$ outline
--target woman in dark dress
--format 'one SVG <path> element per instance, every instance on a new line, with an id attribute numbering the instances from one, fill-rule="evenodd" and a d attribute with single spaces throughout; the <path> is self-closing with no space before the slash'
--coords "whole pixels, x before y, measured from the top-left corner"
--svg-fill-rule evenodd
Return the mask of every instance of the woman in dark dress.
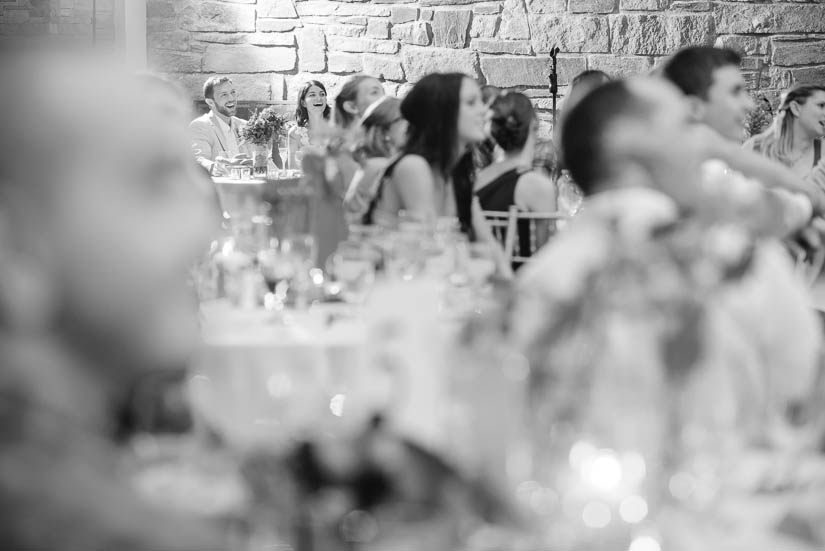
<path id="1" fill-rule="evenodd" d="M 478 175 L 475 192 L 483 211 L 507 211 L 513 205 L 524 211 L 550 213 L 557 211 L 556 188 L 550 177 L 541 169 L 532 168 L 536 142 L 537 119 L 530 99 L 520 93 L 507 93 L 497 98 L 492 105 L 493 115 L 490 133 L 504 153 L 504 159 L 485 168 Z M 519 250 L 523 252 L 530 250 L 529 226 L 524 223 L 519 225 Z"/>

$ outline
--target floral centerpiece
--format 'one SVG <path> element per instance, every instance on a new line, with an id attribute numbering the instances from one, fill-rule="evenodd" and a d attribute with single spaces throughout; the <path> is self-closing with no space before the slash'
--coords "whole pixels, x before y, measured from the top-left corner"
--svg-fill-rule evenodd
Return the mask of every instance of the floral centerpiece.
<path id="1" fill-rule="evenodd" d="M 283 163 L 277 148 L 272 142 L 274 137 L 286 134 L 287 117 L 277 112 L 274 107 L 269 107 L 259 112 L 255 112 L 239 133 L 244 142 L 255 146 L 254 165 L 256 175 L 265 174 L 267 153 L 271 149 L 273 160 L 277 166 L 282 167 Z"/>

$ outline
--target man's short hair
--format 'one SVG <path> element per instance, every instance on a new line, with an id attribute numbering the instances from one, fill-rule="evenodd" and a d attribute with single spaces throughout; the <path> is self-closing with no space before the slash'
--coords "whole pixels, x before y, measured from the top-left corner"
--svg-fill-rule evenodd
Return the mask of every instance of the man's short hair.
<path id="1" fill-rule="evenodd" d="M 713 83 L 713 74 L 718 68 L 729 66 L 740 67 L 742 59 L 740 55 L 731 49 L 705 46 L 690 46 L 682 49 L 675 53 L 665 64 L 662 71 L 662 75 L 673 83 L 686 95 L 695 96 L 704 100 L 708 100 L 708 92 Z"/>
<path id="2" fill-rule="evenodd" d="M 204 99 L 214 99 L 214 88 L 221 84 L 228 83 L 232 83 L 232 81 L 229 77 L 225 76 L 219 76 L 215 75 L 207 79 L 203 87 L 203 95 Z"/>
<path id="3" fill-rule="evenodd" d="M 568 113 L 563 122 L 561 137 L 563 154 L 566 166 L 575 181 L 586 195 L 593 194 L 612 173 L 605 148 L 605 138 L 610 128 L 620 120 L 633 117 L 647 118 L 652 110 L 650 104 L 633 92 L 625 81 L 612 81 L 599 87 L 582 98 Z"/>

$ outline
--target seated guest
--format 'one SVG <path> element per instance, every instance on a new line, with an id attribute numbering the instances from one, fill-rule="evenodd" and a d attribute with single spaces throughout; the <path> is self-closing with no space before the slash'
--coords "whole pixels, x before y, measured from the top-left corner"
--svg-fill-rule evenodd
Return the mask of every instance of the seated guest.
<path id="1" fill-rule="evenodd" d="M 704 184 L 735 203 L 743 201 L 751 203 L 747 208 L 758 210 L 760 205 L 780 203 L 778 207 L 783 224 L 779 231 L 789 234 L 806 225 L 811 216 L 811 205 L 817 213 L 825 209 L 825 195 L 814 186 L 805 182 L 784 166 L 751 151 L 742 150 L 741 145 L 745 119 L 754 106 L 740 69 L 741 57 L 732 50 L 702 46 L 692 46 L 681 50 L 672 56 L 663 67 L 662 76 L 677 86 L 688 100 L 694 122 L 690 132 L 697 134 L 704 159 L 722 161 L 722 165 L 706 165 Z M 732 184 L 726 166 L 749 178 L 755 179 L 764 186 L 793 192 L 797 198 L 785 194 L 766 196 L 740 176 L 736 185 Z M 808 198 L 810 204 L 800 201 L 800 197 Z"/>
<path id="2" fill-rule="evenodd" d="M 192 162 L 185 120 L 168 114 L 181 108 L 161 104 L 141 79 L 129 78 L 97 60 L 87 61 L 74 57 L 48 60 L 19 55 L 0 59 L 0 94 L 3 98 L 0 158 L 0 255 L 0 449 L 0 531 L 5 549 L 56 549 L 82 551 L 91 549 L 162 550 L 222 549 L 225 543 L 214 528 L 168 509 L 156 510 L 138 497 L 122 468 L 121 451 L 113 441 L 120 403 L 147 370 L 186 363 L 198 341 L 197 307 L 187 283 L 187 269 L 208 243 L 209 197 L 196 183 L 198 169 Z"/>
<path id="3" fill-rule="evenodd" d="M 818 85 L 799 85 L 788 91 L 784 96 L 777 115 L 771 126 L 764 132 L 748 140 L 745 144 L 745 148 L 754 150 L 789 167 L 796 175 L 804 178 L 809 177 L 822 157 L 822 145 L 821 138 L 825 133 L 825 87 Z"/>
<path id="4" fill-rule="evenodd" d="M 225 76 L 211 76 L 203 86 L 204 99 L 210 109 L 209 113 L 202 115 L 191 122 L 189 127 L 192 141 L 192 148 L 197 162 L 213 176 L 226 176 L 228 172 L 221 162 L 245 152 L 241 143 L 240 131 L 246 121 L 235 116 L 237 105 L 237 92 L 234 84 L 230 78 Z"/>
<path id="5" fill-rule="evenodd" d="M 359 165 L 352 155 L 353 150 L 357 143 L 359 124 L 364 113 L 371 104 L 384 96 L 385 92 L 383 86 L 376 78 L 366 75 L 356 75 L 343 84 L 335 100 L 334 117 L 336 138 L 329 143 L 325 153 L 331 155 L 334 160 L 334 173 L 327 183 L 330 198 L 336 200 L 340 204 L 343 200 L 358 169 Z"/>
<path id="6" fill-rule="evenodd" d="M 580 438 L 596 448 L 639 451 L 648 467 L 643 490 L 649 499 L 649 517 L 654 523 L 674 472 L 697 475 L 695 459 L 713 462 L 712 480 L 727 484 L 741 464 L 741 444 L 781 443 L 787 405 L 806 402 L 815 378 L 821 346 L 820 327 L 779 246 L 768 240 L 757 240 L 744 229 L 714 216 L 713 200 L 698 183 L 702 151 L 690 129 L 688 109 L 677 91 L 659 79 L 607 83 L 587 96 L 567 114 L 562 132 L 568 169 L 588 196 L 585 210 L 522 270 L 510 323 L 516 341 L 531 359 L 531 391 L 535 399 L 533 445 L 547 456 L 532 458 L 540 474 L 531 480 L 557 480 L 558 469 L 569 468 L 567 451 Z M 738 514 L 738 507 L 721 508 L 720 514 Z M 671 504 L 690 510 L 693 500 Z M 715 542 L 705 541 L 695 548 L 714 548 Z M 662 549 L 673 547 L 663 533 Z M 747 530 L 746 522 L 730 522 Z"/>
<path id="7" fill-rule="evenodd" d="M 407 122 L 401 115 L 399 99 L 385 96 L 367 109 L 361 123 L 361 136 L 356 151 L 356 156 L 361 166 L 354 176 L 344 200 L 344 207 L 349 217 L 354 220 L 361 220 L 375 194 L 380 178 L 386 169 L 391 158 L 395 156 L 406 141 Z"/>
<path id="8" fill-rule="evenodd" d="M 563 112 L 572 110 L 575 105 L 585 96 L 592 91 L 602 85 L 612 81 L 612 78 L 606 73 L 600 70 L 593 69 L 582 72 L 575 76 L 571 81 L 566 95 L 564 99 L 564 108 Z"/>
<path id="9" fill-rule="evenodd" d="M 379 80 L 371 76 L 362 74 L 353 77 L 345 82 L 335 100 L 335 123 L 340 129 L 351 130 L 355 128 L 368 107 L 385 95 L 384 88 Z"/>
<path id="10" fill-rule="evenodd" d="M 321 262 L 335 250 L 340 242 L 347 238 L 348 231 L 343 204 L 346 193 L 355 175 L 359 169 L 359 165 L 353 156 L 353 150 L 357 142 L 359 123 L 364 111 L 374 102 L 384 96 L 384 88 L 378 80 L 368 75 L 356 75 L 344 83 L 335 101 L 335 128 L 330 131 L 334 139 L 327 140 L 323 147 L 311 149 L 311 157 L 308 161 L 305 155 L 303 164 L 306 176 L 317 191 L 318 203 L 314 213 L 315 226 L 318 242 L 319 258 Z"/>
<path id="11" fill-rule="evenodd" d="M 504 152 L 504 159 L 492 164 L 478 174 L 475 191 L 483 210 L 507 211 L 511 205 L 515 205 L 526 211 L 541 212 L 554 212 L 556 208 L 555 188 L 552 181 L 544 172 L 533 169 L 532 164 L 535 150 L 538 121 L 530 99 L 520 93 L 511 92 L 498 97 L 492 104 L 491 134 L 497 144 Z"/>
<path id="12" fill-rule="evenodd" d="M 300 163 L 296 157 L 296 153 L 300 152 L 307 144 L 318 144 L 329 135 L 328 123 L 330 118 L 331 109 L 327 102 L 327 92 L 325 86 L 318 80 L 309 80 L 302 87 L 298 95 L 298 105 L 295 113 L 296 125 L 289 130 L 287 137 L 287 163 L 290 168 L 300 168 Z"/>
<path id="13" fill-rule="evenodd" d="M 401 113 L 409 124 L 406 142 L 398 158 L 387 167 L 374 200 L 365 216 L 365 222 L 390 227 L 397 226 L 399 214 L 403 210 L 407 215 L 426 221 L 434 222 L 437 217 L 457 216 L 462 231 L 472 240 L 477 239 L 493 244 L 500 251 L 473 194 L 475 171 L 471 146 L 485 139 L 484 129 L 488 111 L 482 100 L 479 86 L 474 80 L 460 73 L 435 73 L 423 77 L 401 102 Z M 505 274 L 510 272 L 500 256 L 499 268 Z"/>
<path id="14" fill-rule="evenodd" d="M 542 170 L 535 170 L 532 165 L 534 159 L 538 121 L 531 102 L 526 96 L 520 93 L 511 92 L 499 96 L 492 104 L 491 134 L 497 145 L 504 153 L 504 159 L 485 168 L 477 176 L 475 192 L 482 209 L 490 211 L 507 211 L 513 204 L 525 211 L 552 213 L 557 210 L 556 187 L 548 175 Z M 528 221 L 520 221 L 518 231 L 518 250 L 521 256 L 529 256 L 531 249 L 530 227 Z"/>
<path id="15" fill-rule="evenodd" d="M 600 70 L 593 69 L 584 71 L 575 76 L 570 82 L 567 92 L 564 98 L 554 131 L 555 142 L 560 144 L 561 138 L 561 130 L 565 114 L 571 110 L 581 99 L 593 90 L 606 83 L 612 80 L 608 74 Z"/>

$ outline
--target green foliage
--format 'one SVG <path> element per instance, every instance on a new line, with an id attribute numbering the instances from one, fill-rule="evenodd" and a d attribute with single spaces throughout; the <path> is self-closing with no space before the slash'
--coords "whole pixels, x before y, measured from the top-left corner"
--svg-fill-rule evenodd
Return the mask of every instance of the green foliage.
<path id="1" fill-rule="evenodd" d="M 774 110 L 770 101 L 765 95 L 761 94 L 752 93 L 751 96 L 756 106 L 748 116 L 745 122 L 745 131 L 748 138 L 763 132 L 772 123 L 774 116 Z"/>
<path id="2" fill-rule="evenodd" d="M 255 112 L 245 126 L 241 129 L 240 134 L 241 138 L 247 143 L 255 145 L 265 145 L 275 136 L 285 134 L 288 120 L 285 116 L 280 114 L 272 107 L 268 107 L 259 113 Z"/>

